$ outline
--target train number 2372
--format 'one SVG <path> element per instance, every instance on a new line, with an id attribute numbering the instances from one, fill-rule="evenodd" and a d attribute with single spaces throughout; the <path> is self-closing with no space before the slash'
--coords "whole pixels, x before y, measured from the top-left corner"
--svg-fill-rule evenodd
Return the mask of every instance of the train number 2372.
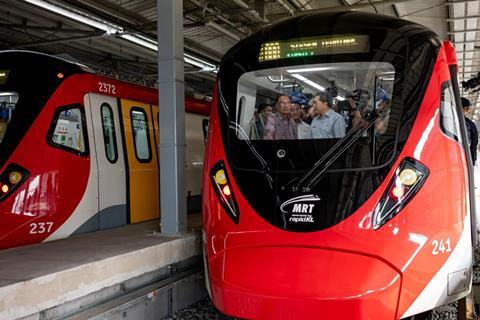
<path id="1" fill-rule="evenodd" d="M 53 222 L 40 222 L 38 223 L 32 223 L 29 225 L 30 229 L 29 233 L 32 234 L 37 234 L 50 233 L 51 229 L 53 225 Z"/>
<path id="2" fill-rule="evenodd" d="M 442 238 L 438 240 L 433 240 L 432 243 L 433 248 L 432 253 L 432 255 L 436 255 L 450 252 L 452 251 L 451 246 L 451 241 L 449 237 L 445 239 Z"/>
<path id="3" fill-rule="evenodd" d="M 116 94 L 116 89 L 115 85 L 104 82 L 98 82 L 99 90 L 99 91 L 103 93 Z"/>

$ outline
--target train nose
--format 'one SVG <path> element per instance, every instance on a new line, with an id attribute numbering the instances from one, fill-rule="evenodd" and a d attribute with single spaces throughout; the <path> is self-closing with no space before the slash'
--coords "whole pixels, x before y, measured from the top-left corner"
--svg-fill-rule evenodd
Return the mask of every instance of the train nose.
<path id="1" fill-rule="evenodd" d="M 210 263 L 210 275 L 221 275 L 221 279 L 210 278 L 212 298 L 216 306 L 226 314 L 251 319 L 395 319 L 401 280 L 400 274 L 388 264 L 373 257 L 351 252 L 309 247 L 238 247 L 227 249 L 212 259 Z"/>

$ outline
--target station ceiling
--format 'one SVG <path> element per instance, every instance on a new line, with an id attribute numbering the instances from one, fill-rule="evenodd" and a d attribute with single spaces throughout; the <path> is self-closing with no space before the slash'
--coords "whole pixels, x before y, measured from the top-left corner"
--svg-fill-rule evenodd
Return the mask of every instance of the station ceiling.
<path id="1" fill-rule="evenodd" d="M 343 10 L 359 10 L 389 15 L 413 21 L 431 28 L 443 39 L 451 40 L 455 44 L 460 64 L 460 81 L 468 80 L 480 72 L 479 0 L 267 0 L 183 0 L 184 22 L 184 46 L 186 55 L 185 74 L 187 92 L 211 95 L 215 75 L 211 70 L 218 65 L 223 54 L 238 41 L 265 26 L 285 17 L 301 14 L 308 11 Z M 156 51 L 151 48 L 157 37 L 157 19 L 156 0 L 0 0 L 0 49 L 19 49 L 32 50 L 57 55 L 89 65 L 99 72 L 127 80 L 153 86 L 157 78 Z M 476 120 L 480 120 L 480 101 L 476 92 L 464 93 L 476 104 L 471 116 Z M 126 39 L 130 34 L 141 41 L 134 42 Z"/>

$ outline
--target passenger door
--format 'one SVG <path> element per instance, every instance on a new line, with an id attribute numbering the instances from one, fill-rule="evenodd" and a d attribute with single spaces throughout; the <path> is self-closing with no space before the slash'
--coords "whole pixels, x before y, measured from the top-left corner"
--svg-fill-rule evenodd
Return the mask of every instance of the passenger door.
<path id="1" fill-rule="evenodd" d="M 99 206 L 99 228 L 102 229 L 110 228 L 127 224 L 126 187 L 126 180 L 124 154 L 121 137 L 119 112 L 118 110 L 117 99 L 113 97 L 90 93 L 88 96 L 92 117 L 92 124 L 94 133 L 96 161 L 98 168 L 99 181 L 98 186 L 99 194 L 98 198 Z"/>
<path id="2" fill-rule="evenodd" d="M 159 217 L 159 189 L 158 164 L 157 153 L 154 144 L 155 139 L 153 129 L 153 124 L 150 106 L 151 105 L 124 99 L 120 99 L 125 146 L 127 162 L 127 186 L 129 206 L 129 215 L 131 223 L 135 223 L 154 219 Z"/>
<path id="3" fill-rule="evenodd" d="M 205 144 L 203 132 L 203 120 L 208 118 L 202 115 L 186 112 L 185 115 L 186 143 L 186 176 L 187 198 L 187 203 L 188 213 L 197 213 L 201 211 L 201 185 L 203 173 L 203 168 L 205 148 Z"/>

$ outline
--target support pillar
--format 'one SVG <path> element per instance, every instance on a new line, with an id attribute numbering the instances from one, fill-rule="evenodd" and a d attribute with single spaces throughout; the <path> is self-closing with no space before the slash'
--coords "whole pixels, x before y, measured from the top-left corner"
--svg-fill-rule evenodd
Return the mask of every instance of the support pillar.
<path id="1" fill-rule="evenodd" d="M 185 119 L 184 96 L 184 71 L 183 48 L 183 1 L 173 0 L 157 0 L 158 54 L 158 61 L 159 119 L 160 143 L 159 147 L 160 175 L 160 191 L 161 233 L 169 235 L 176 235 L 187 231 L 185 172 Z"/>

